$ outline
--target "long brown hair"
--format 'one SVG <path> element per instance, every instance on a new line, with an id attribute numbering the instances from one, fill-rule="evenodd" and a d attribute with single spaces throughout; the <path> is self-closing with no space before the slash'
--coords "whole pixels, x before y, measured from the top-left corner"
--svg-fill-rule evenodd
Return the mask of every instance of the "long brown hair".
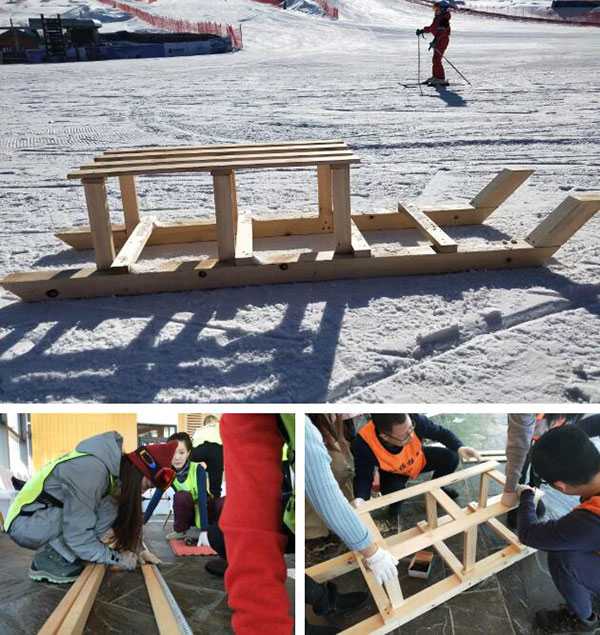
<path id="1" fill-rule="evenodd" d="M 336 451 L 340 451 L 348 457 L 351 453 L 350 444 L 346 434 L 346 426 L 340 414 L 309 414 L 308 416 L 321 433 L 326 447 L 329 452 Z"/>
<path id="2" fill-rule="evenodd" d="M 129 551 L 136 552 L 140 546 L 142 535 L 143 522 L 142 507 L 141 486 L 143 475 L 124 454 L 120 464 L 120 490 L 118 496 L 118 514 L 112 526 L 115 538 L 113 547 L 120 551 Z"/>

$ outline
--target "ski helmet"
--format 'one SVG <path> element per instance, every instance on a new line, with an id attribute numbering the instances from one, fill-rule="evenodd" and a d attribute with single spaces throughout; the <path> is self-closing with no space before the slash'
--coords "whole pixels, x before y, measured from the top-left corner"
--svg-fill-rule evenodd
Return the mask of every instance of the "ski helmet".
<path id="1" fill-rule="evenodd" d="M 450 6 L 449 2 L 446 0 L 439 0 L 435 2 L 434 3 L 433 7 L 438 7 L 443 11 L 447 10 Z"/>

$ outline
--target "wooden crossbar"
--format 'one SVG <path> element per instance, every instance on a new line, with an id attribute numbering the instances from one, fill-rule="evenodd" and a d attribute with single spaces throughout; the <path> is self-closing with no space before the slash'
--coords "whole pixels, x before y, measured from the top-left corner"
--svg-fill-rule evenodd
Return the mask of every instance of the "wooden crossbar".
<path id="1" fill-rule="evenodd" d="M 410 210 L 406 208 L 399 203 L 398 208 L 399 212 L 406 215 L 411 218 L 416 228 L 431 241 L 436 251 L 443 253 L 456 252 L 458 248 L 458 244 L 432 220 L 429 216 L 422 212 L 417 210 Z"/>
<path id="2" fill-rule="evenodd" d="M 135 228 L 111 265 L 111 270 L 115 271 L 122 269 L 129 270 L 132 265 L 137 261 L 142 251 L 146 245 L 152 233 L 154 225 L 152 219 L 144 219 Z"/>
<path id="3" fill-rule="evenodd" d="M 359 567 L 377 606 L 377 614 L 343 631 L 346 635 L 363 635 L 388 633 L 466 589 L 531 554 L 534 550 L 521 544 L 516 535 L 501 523 L 497 518 L 511 509 L 500 502 L 501 495 L 488 499 L 488 485 L 490 478 L 498 479 L 495 461 L 490 461 L 485 464 L 467 468 L 456 474 L 425 482 L 397 493 L 384 496 L 378 501 L 387 504 L 420 495 L 425 497 L 427 521 L 419 521 L 415 527 L 384 540 L 370 513 L 382 505 L 364 504 L 357 510 L 376 543 L 400 559 L 432 546 L 452 571 L 450 576 L 407 598 L 403 597 L 399 581 L 395 580 L 384 587 L 374 584 L 372 575 L 365 567 L 359 553 L 344 554 L 308 569 L 307 574 L 322 583 Z M 459 507 L 441 488 L 447 484 L 473 477 L 480 477 L 479 502 L 471 502 L 464 508 Z M 485 523 L 509 546 L 492 555 L 477 561 L 478 528 Z M 463 562 L 459 560 L 445 543 L 446 539 L 460 534 L 464 537 Z M 438 519 L 437 504 L 449 513 Z"/>

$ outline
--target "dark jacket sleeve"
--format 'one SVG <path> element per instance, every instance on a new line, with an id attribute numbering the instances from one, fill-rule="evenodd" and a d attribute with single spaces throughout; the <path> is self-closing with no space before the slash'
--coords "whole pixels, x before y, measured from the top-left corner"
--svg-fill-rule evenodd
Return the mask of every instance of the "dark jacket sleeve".
<path id="1" fill-rule="evenodd" d="M 451 450 L 456 451 L 465 444 L 450 430 L 433 422 L 427 416 L 420 414 L 409 414 L 414 424 L 416 433 L 419 439 L 428 439 L 439 442 Z"/>
<path id="2" fill-rule="evenodd" d="M 153 495 L 144 512 L 143 523 L 147 523 L 160 501 L 162 497 L 163 492 L 160 488 L 156 488 Z"/>
<path id="3" fill-rule="evenodd" d="M 198 464 L 196 473 L 197 481 L 198 500 L 197 502 L 199 511 L 201 527 L 199 528 L 203 531 L 207 531 L 209 527 L 207 507 L 207 494 L 206 489 L 207 477 L 207 473 L 201 465 Z"/>
<path id="4" fill-rule="evenodd" d="M 588 437 L 600 437 L 600 414 L 592 414 L 590 415 L 586 415 L 576 423 L 577 427 L 578 427 L 584 431 Z"/>
<path id="5" fill-rule="evenodd" d="M 561 518 L 544 522 L 538 522 L 535 507 L 533 491 L 525 491 L 521 496 L 521 500 L 518 510 L 518 536 L 520 541 L 527 546 L 546 551 L 600 551 L 600 517 L 588 510 L 574 510 Z"/>
<path id="6" fill-rule="evenodd" d="M 354 490 L 354 497 L 366 500 L 370 499 L 374 475 L 374 471 L 377 464 L 375 456 L 369 446 L 360 435 L 357 435 L 352 444 L 352 451 L 355 463 Z"/>
<path id="7" fill-rule="evenodd" d="M 206 464 L 209 482 L 210 495 L 214 498 L 220 498 L 221 494 L 223 474 L 223 450 L 222 446 L 216 443 L 206 442 L 192 449 L 190 460 L 198 463 L 202 462 Z"/>

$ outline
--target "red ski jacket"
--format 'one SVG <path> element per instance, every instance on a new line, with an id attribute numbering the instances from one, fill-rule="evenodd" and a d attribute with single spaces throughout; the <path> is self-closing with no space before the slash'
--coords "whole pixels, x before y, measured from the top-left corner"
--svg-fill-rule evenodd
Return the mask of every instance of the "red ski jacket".
<path id="1" fill-rule="evenodd" d="M 450 21 L 451 15 L 449 11 L 445 11 L 435 16 L 430 26 L 423 28 L 424 32 L 433 34 L 435 38 L 445 37 L 449 37 L 451 33 Z"/>

